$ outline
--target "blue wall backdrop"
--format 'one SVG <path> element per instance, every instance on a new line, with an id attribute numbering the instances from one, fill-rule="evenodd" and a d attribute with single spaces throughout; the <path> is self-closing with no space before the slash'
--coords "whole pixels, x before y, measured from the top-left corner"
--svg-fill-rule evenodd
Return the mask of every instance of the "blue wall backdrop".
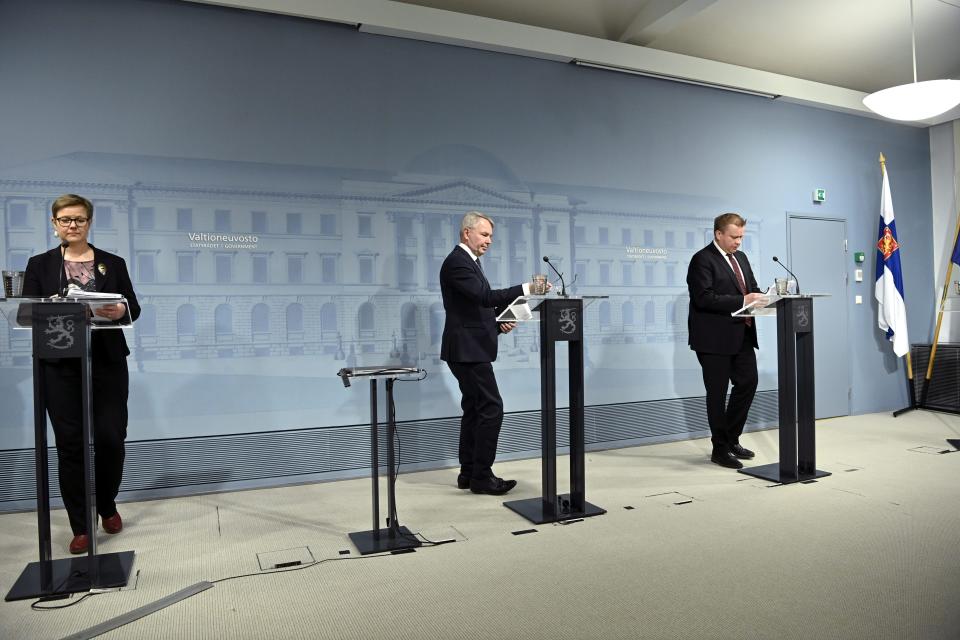
<path id="1" fill-rule="evenodd" d="M 588 437 L 597 445 L 703 433 L 701 372 L 686 343 L 688 257 L 710 240 L 713 216 L 732 209 L 749 219 L 744 246 L 763 286 L 778 275 L 769 257 L 786 254 L 787 212 L 846 219 L 852 250 L 866 250 L 870 278 L 880 195 L 879 152 L 887 156 L 901 242 L 913 342 L 926 340 L 930 333 L 932 231 L 928 135 L 921 129 L 736 94 L 507 55 L 364 34 L 339 25 L 162 0 L 8 0 L 0 4 L 0 192 L 3 205 L 0 264 L 22 270 L 28 257 L 52 246 L 48 205 L 61 192 L 79 192 L 96 202 L 92 242 L 127 259 L 144 312 L 132 333 L 130 441 L 150 473 L 128 469 L 125 490 L 141 491 L 339 472 L 364 466 L 367 404 L 363 389 L 344 389 L 334 374 L 342 366 L 400 363 L 426 367 L 428 380 L 399 388 L 398 416 L 406 425 L 405 461 L 439 463 L 454 458 L 459 392 L 438 357 L 443 315 L 436 272 L 456 241 L 459 218 L 477 208 L 496 219 L 495 244 L 485 268 L 495 286 L 529 280 L 548 254 L 577 279 L 576 292 L 611 296 L 588 310 L 586 401 L 594 407 Z M 906 403 L 904 373 L 877 332 L 870 282 L 850 294 L 849 350 L 833 357 L 853 360 L 852 413 L 894 409 Z M 0 344 L 0 454 L 23 476 L 0 497 L 13 505 L 31 496 L 32 397 L 29 336 L 5 329 Z M 497 370 L 515 432 L 507 422 L 504 451 L 524 452 L 538 447 L 537 329 L 525 327 L 502 340 Z M 761 395 L 751 424 L 768 425 L 775 414 L 775 326 L 761 322 Z M 826 187 L 830 199 L 816 208 L 809 202 L 813 187 Z M 648 426 L 634 431 L 616 425 L 631 421 Z M 851 305 L 856 292 L 868 303 Z"/>

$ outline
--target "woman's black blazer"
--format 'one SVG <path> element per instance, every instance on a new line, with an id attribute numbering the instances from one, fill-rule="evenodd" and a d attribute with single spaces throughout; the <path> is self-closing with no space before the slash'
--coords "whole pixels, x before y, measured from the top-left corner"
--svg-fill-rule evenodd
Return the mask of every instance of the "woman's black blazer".
<path id="1" fill-rule="evenodd" d="M 97 291 L 124 295 L 127 301 L 127 314 L 122 322 L 131 322 L 138 318 L 141 310 L 132 286 L 125 261 L 120 257 L 92 246 L 94 253 L 95 286 Z M 26 297 L 46 297 L 56 295 L 63 285 L 66 274 L 61 275 L 62 260 L 60 246 L 32 257 L 28 261 L 25 274 L 22 295 Z M 91 356 L 96 360 L 123 361 L 129 353 L 123 330 L 99 330 L 92 332 L 91 347 Z"/>

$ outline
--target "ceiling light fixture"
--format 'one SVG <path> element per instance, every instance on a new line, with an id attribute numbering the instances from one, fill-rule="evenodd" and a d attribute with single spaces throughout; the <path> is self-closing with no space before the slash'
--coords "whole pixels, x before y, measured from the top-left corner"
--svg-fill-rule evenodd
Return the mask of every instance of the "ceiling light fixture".
<path id="1" fill-rule="evenodd" d="M 945 79 L 917 82 L 916 49 L 913 0 L 910 0 L 910 12 L 913 66 L 913 83 L 891 87 L 868 95 L 863 99 L 863 103 L 868 109 L 886 118 L 901 121 L 918 121 L 939 116 L 960 104 L 960 80 Z"/>

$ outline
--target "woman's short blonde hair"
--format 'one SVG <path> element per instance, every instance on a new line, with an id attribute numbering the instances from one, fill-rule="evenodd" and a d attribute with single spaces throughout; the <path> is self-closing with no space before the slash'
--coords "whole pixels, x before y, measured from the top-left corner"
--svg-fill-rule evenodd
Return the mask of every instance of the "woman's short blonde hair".
<path id="1" fill-rule="evenodd" d="M 87 213 L 88 218 L 92 218 L 94 209 L 92 202 L 81 196 L 74 194 L 64 194 L 57 198 L 53 203 L 51 208 L 54 219 L 58 212 L 64 208 L 74 206 L 83 206 Z"/>

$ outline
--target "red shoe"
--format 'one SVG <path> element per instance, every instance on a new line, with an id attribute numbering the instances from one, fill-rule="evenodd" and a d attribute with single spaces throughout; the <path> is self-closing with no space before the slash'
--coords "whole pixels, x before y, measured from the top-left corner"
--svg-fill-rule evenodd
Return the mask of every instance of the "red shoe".
<path id="1" fill-rule="evenodd" d="M 102 528 L 109 534 L 117 534 L 123 529 L 123 523 L 119 512 L 116 511 L 114 515 L 106 518 L 102 518 Z"/>
<path id="2" fill-rule="evenodd" d="M 86 553 L 88 549 L 88 538 L 87 534 L 79 534 L 74 536 L 69 545 L 69 552 L 72 554 L 79 554 Z"/>

